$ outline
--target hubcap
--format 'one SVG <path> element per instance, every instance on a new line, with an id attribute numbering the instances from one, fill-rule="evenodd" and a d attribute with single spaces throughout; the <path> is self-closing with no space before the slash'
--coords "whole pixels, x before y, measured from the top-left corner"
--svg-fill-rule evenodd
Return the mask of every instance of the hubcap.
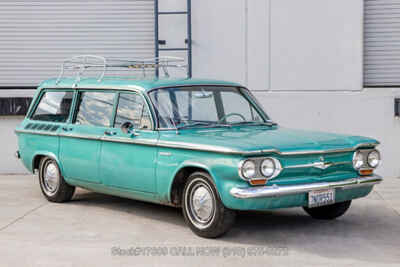
<path id="1" fill-rule="evenodd" d="M 47 164 L 43 174 L 43 185 L 44 189 L 48 195 L 52 195 L 55 194 L 58 188 L 60 179 L 58 169 L 54 162 L 50 162 L 52 163 Z"/>
<path id="2" fill-rule="evenodd" d="M 193 189 L 191 195 L 190 203 L 192 213 L 195 220 L 201 224 L 206 224 L 212 219 L 214 212 L 214 202 L 209 188 L 201 184 L 197 184 Z"/>

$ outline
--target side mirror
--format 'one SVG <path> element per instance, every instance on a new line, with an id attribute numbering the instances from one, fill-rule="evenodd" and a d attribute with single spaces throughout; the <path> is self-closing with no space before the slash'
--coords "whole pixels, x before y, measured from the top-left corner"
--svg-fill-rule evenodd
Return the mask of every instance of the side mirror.
<path id="1" fill-rule="evenodd" d="M 133 130 L 134 132 L 134 125 L 130 122 L 126 121 L 128 122 L 124 122 L 121 126 L 121 129 L 123 133 L 128 134 L 132 133 Z"/>

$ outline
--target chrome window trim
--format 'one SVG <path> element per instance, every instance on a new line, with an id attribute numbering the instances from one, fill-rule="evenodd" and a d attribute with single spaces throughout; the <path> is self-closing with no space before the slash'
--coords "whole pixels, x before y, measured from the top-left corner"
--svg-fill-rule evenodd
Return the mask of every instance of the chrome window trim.
<path id="1" fill-rule="evenodd" d="M 75 87 L 71 88 L 62 86 L 57 87 L 40 87 L 39 90 L 39 94 L 41 94 L 42 90 L 70 90 L 80 92 L 78 91 L 93 90 L 106 90 L 115 91 L 116 95 L 124 91 L 136 93 L 140 95 L 144 100 L 149 110 L 150 110 L 152 123 L 152 127 L 151 131 L 155 131 L 157 128 L 158 123 L 156 114 L 152 103 L 151 100 L 149 100 L 144 88 L 139 86 L 114 86 L 110 87 L 110 86 L 87 87 Z M 76 105 L 75 108 L 74 106 L 75 110 L 74 109 L 73 114 L 75 114 L 76 110 Z"/>
<path id="2" fill-rule="evenodd" d="M 261 116 L 265 123 L 272 122 L 272 121 L 268 115 L 266 113 L 252 98 L 255 98 L 249 89 L 245 87 L 240 85 L 218 84 L 186 84 L 188 85 L 162 86 L 153 88 L 147 91 L 146 94 L 150 102 L 153 109 L 155 110 L 154 104 L 149 94 L 154 91 L 157 90 L 162 89 L 187 87 L 204 86 L 225 87 L 231 87 L 247 90 L 249 95 L 251 95 L 251 97 L 244 96 L 252 105 L 252 106 Z M 155 129 L 164 131 L 167 130 L 177 130 L 174 128 L 165 128 L 159 127 L 159 121 L 155 111 L 154 115 L 157 123 Z"/>

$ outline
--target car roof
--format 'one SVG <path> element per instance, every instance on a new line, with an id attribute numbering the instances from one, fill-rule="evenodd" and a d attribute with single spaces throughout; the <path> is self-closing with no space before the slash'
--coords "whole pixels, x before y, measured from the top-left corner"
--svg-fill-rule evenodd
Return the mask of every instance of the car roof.
<path id="1" fill-rule="evenodd" d="M 172 87 L 177 86 L 210 85 L 242 87 L 238 83 L 220 80 L 202 79 L 195 78 L 175 79 L 138 79 L 122 77 L 105 77 L 100 81 L 94 78 L 83 78 L 77 84 L 75 79 L 67 78 L 60 79 L 58 83 L 56 78 L 47 80 L 41 83 L 38 88 L 40 88 L 81 89 L 118 89 L 139 91 L 146 92 L 156 88 Z"/>

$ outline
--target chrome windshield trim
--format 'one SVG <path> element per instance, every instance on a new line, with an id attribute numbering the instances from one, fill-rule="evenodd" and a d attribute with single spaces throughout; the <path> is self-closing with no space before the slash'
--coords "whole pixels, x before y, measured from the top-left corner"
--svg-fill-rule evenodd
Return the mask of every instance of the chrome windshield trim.
<path id="1" fill-rule="evenodd" d="M 247 187 L 243 188 L 233 187 L 230 191 L 230 193 L 233 197 L 241 199 L 259 198 L 266 197 L 277 197 L 289 195 L 307 193 L 314 190 L 335 189 L 349 189 L 353 188 L 362 187 L 372 186 L 380 183 L 383 179 L 378 175 L 372 175 L 374 176 L 362 177 L 358 177 L 336 182 L 321 182 L 305 184 L 298 185 L 276 186 L 278 185 L 267 186 L 263 186 Z"/>

